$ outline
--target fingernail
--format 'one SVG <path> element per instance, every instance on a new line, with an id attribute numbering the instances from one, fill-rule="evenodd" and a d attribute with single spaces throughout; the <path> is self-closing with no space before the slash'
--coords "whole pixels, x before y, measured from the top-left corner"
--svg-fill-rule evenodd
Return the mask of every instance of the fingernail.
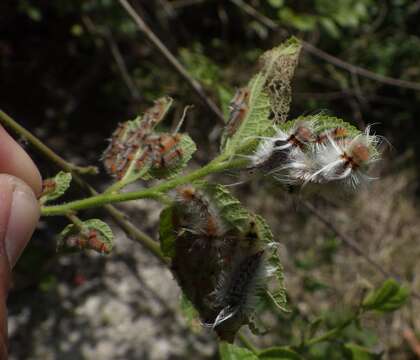
<path id="1" fill-rule="evenodd" d="M 31 188 L 22 181 L 16 178 L 11 177 L 11 181 L 13 181 L 13 191 L 9 218 L 7 223 L 7 227 L 5 239 L 5 247 L 9 262 L 12 268 L 16 263 L 27 243 L 30 239 L 36 227 L 40 214 L 39 204 Z"/>

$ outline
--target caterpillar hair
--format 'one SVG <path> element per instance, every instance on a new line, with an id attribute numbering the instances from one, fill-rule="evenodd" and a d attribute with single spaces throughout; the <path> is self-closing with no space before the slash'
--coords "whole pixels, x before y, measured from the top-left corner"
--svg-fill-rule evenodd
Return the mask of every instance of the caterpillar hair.
<path id="1" fill-rule="evenodd" d="M 304 146 L 313 141 L 315 137 L 315 129 L 316 125 L 315 121 L 296 121 L 292 128 L 288 131 L 284 131 L 279 128 L 276 129 L 276 133 L 273 137 L 274 145 L 274 150 L 283 150 L 291 147 L 295 147 L 304 148 Z"/>
<path id="2" fill-rule="evenodd" d="M 181 140 L 181 136 L 178 134 L 168 134 L 164 133 L 164 134 L 148 136 L 145 140 L 146 147 L 153 164 L 154 168 L 169 168 L 175 166 L 179 162 L 183 155 L 182 150 L 179 144 Z"/>
<path id="3" fill-rule="evenodd" d="M 312 182 L 316 180 L 323 182 L 337 181 L 341 182 L 348 187 L 354 189 L 363 183 L 372 179 L 364 171 L 370 165 L 380 159 L 380 155 L 377 148 L 380 142 L 380 137 L 370 133 L 371 126 L 368 126 L 365 131 L 352 139 L 336 140 L 328 135 L 328 142 L 325 147 L 316 153 L 316 160 L 320 169 L 313 173 L 307 182 Z"/>
<path id="4" fill-rule="evenodd" d="M 227 320 L 235 316 L 242 318 L 248 317 L 252 312 L 256 299 L 258 291 L 264 286 L 262 279 L 266 277 L 264 249 L 244 258 L 230 269 L 225 271 L 221 276 L 214 293 L 215 302 L 215 306 L 221 309 L 217 315 L 213 323 L 209 324 L 213 329 Z"/>
<path id="5" fill-rule="evenodd" d="M 297 121 L 289 130 L 285 131 L 277 127 L 276 126 L 275 133 L 272 137 L 259 137 L 263 140 L 259 143 L 255 152 L 251 155 L 245 156 L 250 160 L 251 164 L 250 168 L 260 167 L 264 166 L 268 169 L 273 168 L 280 162 L 287 162 L 288 154 L 298 149 L 304 150 L 316 138 L 315 135 L 316 121 L 301 121 Z"/>
<path id="6" fill-rule="evenodd" d="M 335 127 L 335 128 L 328 130 L 323 131 L 318 134 L 317 135 L 315 141 L 315 146 L 320 149 L 324 148 L 328 143 L 328 138 L 332 138 L 333 140 L 338 141 L 342 140 L 348 137 L 349 133 L 347 129 L 343 127 Z"/>
<path id="7" fill-rule="evenodd" d="M 193 233 L 199 235 L 204 235 L 210 237 L 221 237 L 226 233 L 227 229 L 226 225 L 219 213 L 218 209 L 212 203 L 208 196 L 202 191 L 190 185 L 186 185 L 177 189 L 176 201 L 180 206 L 180 210 L 184 216 L 184 226 Z"/>
<path id="8" fill-rule="evenodd" d="M 286 185 L 301 185 L 310 180 L 313 182 L 319 182 L 316 177 L 311 178 L 317 169 L 317 164 L 314 158 L 314 154 L 309 150 L 305 152 L 300 149 L 294 149 L 290 153 L 285 161 L 281 162 L 281 165 L 272 169 L 267 175 L 271 175 L 276 180 Z"/>

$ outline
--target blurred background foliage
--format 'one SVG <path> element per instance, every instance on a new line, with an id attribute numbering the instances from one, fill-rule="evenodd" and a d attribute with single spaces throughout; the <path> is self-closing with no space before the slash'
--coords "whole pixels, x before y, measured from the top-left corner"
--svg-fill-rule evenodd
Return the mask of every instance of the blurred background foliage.
<path id="1" fill-rule="evenodd" d="M 160 39 L 202 85 L 208 94 L 225 113 L 235 88 L 244 85 L 257 68 L 256 60 L 263 51 L 278 44 L 290 35 L 295 35 L 325 52 L 348 63 L 349 72 L 311 51 L 303 51 L 293 84 L 292 118 L 303 113 L 329 112 L 361 127 L 375 122 L 375 131 L 388 139 L 394 149 L 386 154 L 387 164 L 381 172 L 385 180 L 379 188 L 358 198 L 345 208 L 348 220 L 342 227 L 373 252 L 371 234 L 383 231 L 383 225 L 398 217 L 395 233 L 386 234 L 401 242 L 397 261 L 388 253 L 382 264 L 417 286 L 416 265 L 419 248 L 412 247 L 417 235 L 418 179 L 420 148 L 418 116 L 420 91 L 373 80 L 359 74 L 355 66 L 368 69 L 380 75 L 420 83 L 420 0 L 316 0 L 312 1 L 262 0 L 132 0 L 133 6 Z M 59 1 L 37 0 L 3 0 L 0 5 L 0 107 L 65 157 L 79 164 L 97 164 L 106 139 L 119 121 L 131 118 L 164 94 L 176 99 L 174 120 L 178 118 L 186 104 L 195 104 L 184 126 L 201 148 L 194 161 L 201 164 L 212 158 L 218 148 L 217 138 L 222 126 L 191 89 L 141 33 L 116 0 Z M 350 265 L 355 278 L 375 282 L 376 278 L 348 253 L 342 253 L 343 243 L 330 232 L 323 229 L 302 213 L 286 224 L 276 224 L 278 218 L 297 206 L 292 201 L 267 199 L 268 190 L 257 189 L 249 184 L 235 191 L 250 194 L 245 201 L 268 217 L 276 233 L 284 234 L 290 240 L 282 240 L 292 258 L 285 266 L 290 280 L 292 313 L 286 316 L 280 315 L 273 336 L 263 341 L 263 346 L 296 341 L 302 328 L 316 316 L 325 316 L 331 326 L 345 317 L 347 301 L 357 301 L 356 290 L 338 286 L 350 279 L 333 279 Z M 65 266 L 56 262 L 54 234 L 64 224 L 58 220 L 42 226 L 18 265 L 14 292 L 11 297 L 11 312 L 18 312 L 34 296 L 45 301 L 58 296 L 55 290 L 61 281 L 77 282 L 83 256 Z M 315 359 L 362 359 L 343 346 L 348 340 L 369 347 L 376 346 L 390 359 L 415 359 L 414 350 L 402 340 L 402 330 L 406 325 L 420 332 L 418 321 L 407 321 L 413 313 L 407 313 L 395 335 L 385 334 L 391 329 L 382 323 L 379 334 L 360 327 L 347 328 L 341 341 L 321 344 L 308 357 Z M 99 276 L 106 259 L 89 259 L 87 272 Z M 57 171 L 44 160 L 33 154 L 46 178 Z M 324 211 L 331 217 L 343 221 L 343 214 L 333 206 Z M 366 206 L 374 196 L 381 200 L 381 204 Z M 342 271 L 335 270 L 342 259 L 347 258 Z M 373 213 L 390 208 L 387 217 Z M 403 232 L 410 231 L 410 240 L 403 241 Z M 381 235 L 378 248 L 388 244 Z M 96 186 L 103 186 L 107 179 L 96 180 Z"/>

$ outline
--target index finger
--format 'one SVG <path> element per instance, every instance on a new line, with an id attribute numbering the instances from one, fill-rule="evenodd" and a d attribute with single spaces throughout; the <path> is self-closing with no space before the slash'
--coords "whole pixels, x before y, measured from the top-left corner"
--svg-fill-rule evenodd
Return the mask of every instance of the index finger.
<path id="1" fill-rule="evenodd" d="M 33 190 L 36 196 L 40 195 L 42 188 L 42 179 L 38 169 L 30 157 L 16 141 L 8 134 L 4 128 L 0 124 L 0 173 L 4 173 L 16 176 L 28 184 Z"/>

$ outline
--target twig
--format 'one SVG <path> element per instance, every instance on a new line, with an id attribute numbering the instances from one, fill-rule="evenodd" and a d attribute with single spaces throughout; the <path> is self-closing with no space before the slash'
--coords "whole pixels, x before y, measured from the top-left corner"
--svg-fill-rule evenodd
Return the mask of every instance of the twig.
<path id="1" fill-rule="evenodd" d="M 4 112 L 0 109 L 0 121 L 7 126 L 24 138 L 47 157 L 57 164 L 63 169 L 69 172 L 81 174 L 98 174 L 99 172 L 98 168 L 94 166 L 87 166 L 85 167 L 73 165 L 62 158 L 44 144 L 37 138 L 35 136 L 20 125 Z"/>
<path id="2" fill-rule="evenodd" d="M 259 351 L 251 342 L 241 330 L 237 335 L 238 338 L 246 348 L 250 350 L 252 353 L 257 354 L 258 354 Z"/>
<path id="3" fill-rule="evenodd" d="M 229 0 L 246 13 L 267 27 L 272 30 L 276 30 L 280 29 L 280 28 L 276 22 L 264 15 L 259 12 L 254 8 L 246 3 L 242 0 Z"/>
<path id="4" fill-rule="evenodd" d="M 420 83 L 404 80 L 394 78 L 382 75 L 344 61 L 316 47 L 310 43 L 302 40 L 302 44 L 304 49 L 313 55 L 336 66 L 349 72 L 387 85 L 411 89 L 416 91 L 420 91 Z M 246 13 L 267 27 L 272 30 L 278 31 L 280 30 L 285 32 L 285 30 L 281 29 L 279 25 L 271 19 L 260 13 L 254 8 L 246 3 L 242 0 L 229 0 L 240 8 Z"/>
<path id="5" fill-rule="evenodd" d="M 201 99 L 218 119 L 224 123 L 224 118 L 222 113 L 216 105 L 205 93 L 201 85 L 197 80 L 193 79 L 185 68 L 154 33 L 140 16 L 136 12 L 133 7 L 129 4 L 127 0 L 119 0 L 121 5 L 133 19 L 137 26 L 155 47 L 168 61 L 174 68 L 187 82 L 194 91 L 198 94 Z"/>
<path id="6" fill-rule="evenodd" d="M 415 334 L 411 329 L 407 328 L 403 330 L 403 336 L 406 341 L 413 352 L 413 354 L 414 352 L 419 360 L 420 358 L 420 342 L 418 338 L 417 338 Z"/>
<path id="7" fill-rule="evenodd" d="M 162 194 L 179 186 L 184 185 L 203 178 L 211 174 L 233 169 L 244 167 L 249 161 L 245 159 L 233 160 L 225 159 L 229 156 L 223 154 L 212 162 L 200 168 L 185 175 L 176 177 L 149 188 L 128 192 L 115 192 L 115 188 L 110 188 L 105 192 L 101 194 L 83 199 L 57 205 L 44 206 L 40 209 L 43 216 L 61 216 L 69 212 L 102 206 L 107 204 L 147 198 L 162 201 Z"/>
<path id="8" fill-rule="evenodd" d="M 130 75 L 124 59 L 114 38 L 111 31 L 108 29 L 99 29 L 89 16 L 83 16 L 82 21 L 90 33 L 94 36 L 98 36 L 105 40 L 108 44 L 109 48 L 114 59 L 118 69 L 130 93 L 134 100 L 140 100 L 140 94 L 138 89 Z"/>
<path id="9" fill-rule="evenodd" d="M 398 87 L 411 89 L 416 91 L 420 91 L 420 83 L 413 82 L 394 78 L 378 74 L 364 68 L 351 64 L 340 59 L 334 56 L 329 54 L 322 50 L 307 42 L 303 42 L 304 49 L 316 56 L 330 63 L 335 66 L 346 70 L 351 73 L 385 84 Z"/>
<path id="10" fill-rule="evenodd" d="M 99 194 L 97 191 L 79 176 L 73 165 L 69 163 L 44 144 L 27 130 L 21 126 L 9 116 L 0 110 L 0 121 L 19 135 L 25 137 L 31 145 L 43 155 L 54 163 L 63 170 L 71 172 L 73 179 L 79 186 L 87 191 L 94 196 Z M 118 225 L 122 228 L 129 238 L 142 244 L 146 248 L 154 254 L 157 258 L 163 262 L 168 262 L 161 252 L 158 243 L 149 236 L 136 227 L 127 220 L 125 214 L 111 205 L 106 205 L 104 208 Z"/>
<path id="11" fill-rule="evenodd" d="M 178 0 L 170 3 L 171 7 L 175 9 L 186 7 L 194 5 L 198 5 L 206 2 L 209 0 Z"/>
<path id="12" fill-rule="evenodd" d="M 304 344 L 305 347 L 310 347 L 316 344 L 331 340 L 353 322 L 357 320 L 358 316 L 357 315 L 352 317 L 347 320 L 342 324 L 336 328 L 334 328 L 319 336 L 311 339 L 305 343 Z"/>
<path id="13" fill-rule="evenodd" d="M 134 100 L 140 100 L 140 94 L 138 89 L 130 75 L 122 55 L 116 42 L 111 33 L 111 32 L 106 31 L 105 36 L 109 44 L 110 49 L 122 77 Z"/>
<path id="14" fill-rule="evenodd" d="M 82 231 L 83 229 L 83 221 L 76 215 L 71 213 L 69 213 L 65 215 L 76 227 L 79 231 Z"/>
<path id="15" fill-rule="evenodd" d="M 317 218 L 327 227 L 350 248 L 357 254 L 363 258 L 373 267 L 385 278 L 390 278 L 388 277 L 396 278 L 393 274 L 387 271 L 378 263 L 365 253 L 363 249 L 358 245 L 356 241 L 346 234 L 339 230 L 337 226 L 321 213 L 309 202 L 305 200 L 301 200 L 300 203 L 310 212 Z M 411 290 L 411 295 L 415 298 L 420 300 L 420 294 L 419 294 Z"/>

